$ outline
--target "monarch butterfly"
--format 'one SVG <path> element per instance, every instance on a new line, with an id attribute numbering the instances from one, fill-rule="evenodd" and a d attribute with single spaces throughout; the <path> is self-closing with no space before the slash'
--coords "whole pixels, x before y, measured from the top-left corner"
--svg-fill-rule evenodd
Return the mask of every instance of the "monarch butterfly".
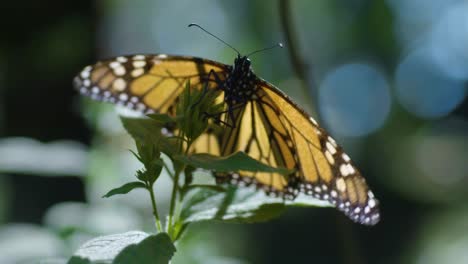
<path id="1" fill-rule="evenodd" d="M 285 94 L 277 88 L 254 74 L 248 56 L 242 56 L 238 53 L 233 66 L 202 58 L 162 54 L 121 56 L 87 66 L 74 78 L 74 85 L 81 93 L 95 100 L 114 103 L 145 113 L 157 112 L 174 115 L 177 103 L 185 85 L 189 81 L 193 89 L 214 89 L 220 91 L 220 99 L 224 101 L 228 111 L 219 114 L 218 120 L 224 120 L 219 125 L 222 129 L 217 132 L 208 130 L 193 143 L 190 149 L 190 153 L 209 153 L 215 155 L 226 155 L 239 151 L 243 151 L 253 158 L 275 167 L 284 167 L 295 170 L 289 177 L 275 173 L 241 171 L 230 174 L 215 174 L 218 180 L 235 183 L 253 184 L 267 192 L 277 194 L 289 199 L 294 199 L 298 191 L 322 200 L 329 201 L 354 221 L 366 225 L 375 225 L 380 218 L 377 200 L 361 175 L 351 161 L 349 157 L 328 133 L 311 117 Z M 225 42 L 200 27 L 204 31 L 221 41 Z"/>

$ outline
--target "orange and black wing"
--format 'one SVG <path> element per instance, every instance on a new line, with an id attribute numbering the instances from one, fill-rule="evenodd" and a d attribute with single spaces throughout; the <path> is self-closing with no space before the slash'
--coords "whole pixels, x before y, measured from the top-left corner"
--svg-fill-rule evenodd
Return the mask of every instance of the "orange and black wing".
<path id="1" fill-rule="evenodd" d="M 83 94 L 89 96 L 93 99 L 118 104 L 145 113 L 153 112 L 174 115 L 177 103 L 186 83 L 190 80 L 191 87 L 199 89 L 207 83 L 209 88 L 214 88 L 218 86 L 217 82 L 225 80 L 230 66 L 209 60 L 194 57 L 176 56 L 161 54 L 159 55 L 142 55 L 122 56 L 107 60 L 85 67 L 74 80 L 74 86 Z M 217 79 L 215 82 L 215 74 Z"/>
<path id="2" fill-rule="evenodd" d="M 294 198 L 297 190 L 319 199 L 329 201 L 354 221 L 364 224 L 372 225 L 379 221 L 378 201 L 374 197 L 365 180 L 353 164 L 349 157 L 327 132 L 319 126 L 316 121 L 307 114 L 286 95 L 272 85 L 262 80 L 258 80 L 254 95 L 245 107 L 235 110 L 235 126 L 226 128 L 220 140 L 222 156 L 238 151 L 244 151 L 250 156 L 274 167 L 285 167 L 296 171 L 288 176 L 272 173 L 260 173 L 242 172 L 232 175 L 218 175 L 229 181 L 243 181 L 247 183 L 254 183 L 268 192 L 281 193 L 287 198 Z M 224 115 L 227 120 L 231 117 Z"/>

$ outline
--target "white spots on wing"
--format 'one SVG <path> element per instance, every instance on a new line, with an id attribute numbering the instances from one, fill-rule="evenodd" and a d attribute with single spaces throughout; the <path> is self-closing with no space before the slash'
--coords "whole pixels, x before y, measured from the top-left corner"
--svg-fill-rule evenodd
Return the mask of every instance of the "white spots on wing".
<path id="1" fill-rule="evenodd" d="M 367 204 L 360 204 L 360 201 L 351 202 L 346 194 L 347 190 L 346 180 L 342 177 L 337 177 L 331 186 L 329 186 L 324 183 L 317 185 L 310 183 L 301 183 L 299 186 L 302 192 L 315 198 L 328 201 L 346 215 L 352 220 L 361 224 L 372 225 L 376 224 L 380 218 L 378 211 L 378 201 L 373 198 L 373 194 L 369 191 L 367 192 L 369 196 L 368 197 Z M 350 164 L 344 164 L 344 169 L 349 170 Z"/>
<path id="2" fill-rule="evenodd" d="M 144 60 L 145 58 L 145 56 L 143 55 L 135 55 L 135 57 L 134 55 L 132 59 L 135 60 Z"/>
<path id="3" fill-rule="evenodd" d="M 341 164 L 339 169 L 342 176 L 346 177 L 346 176 L 354 174 L 356 171 L 354 167 L 349 163 L 345 163 Z"/>
<path id="4" fill-rule="evenodd" d="M 379 213 L 376 213 L 371 216 L 371 220 L 373 223 L 377 223 L 379 221 L 380 217 Z"/>
<path id="5" fill-rule="evenodd" d="M 90 79 L 84 79 L 83 81 L 83 85 L 87 87 L 88 87 L 92 84 L 91 83 Z"/>
<path id="6" fill-rule="evenodd" d="M 369 208 L 371 207 L 367 206 L 364 208 L 364 213 L 367 214 L 369 213 L 371 209 Z"/>
<path id="7" fill-rule="evenodd" d="M 94 94 L 98 94 L 100 90 L 97 86 L 93 86 L 95 87 L 92 87 L 91 92 Z"/>
<path id="8" fill-rule="evenodd" d="M 135 60 L 137 61 L 133 61 L 133 64 L 132 62 L 134 68 L 141 68 L 145 66 L 146 65 L 146 61 L 142 60 Z"/>
<path id="9" fill-rule="evenodd" d="M 115 75 L 118 76 L 123 76 L 126 72 L 125 68 L 122 66 L 120 66 L 113 69 Z"/>
<path id="10" fill-rule="evenodd" d="M 345 166 L 347 166 L 347 169 L 350 175 L 355 173 L 355 170 L 353 166 L 349 163 Z"/>
<path id="11" fill-rule="evenodd" d="M 124 102 L 128 100 L 128 95 L 125 93 L 121 93 L 119 96 L 119 100 L 122 102 Z"/>
<path id="12" fill-rule="evenodd" d="M 318 126 L 318 124 L 316 120 L 314 118 L 310 117 L 310 121 L 316 126 Z"/>
<path id="13" fill-rule="evenodd" d="M 350 161 L 350 157 L 345 153 L 342 153 L 342 157 L 345 162 L 349 162 Z"/>
<path id="14" fill-rule="evenodd" d="M 130 98 L 130 102 L 134 103 L 138 103 L 139 102 L 139 98 L 135 96 L 133 96 Z"/>
<path id="15" fill-rule="evenodd" d="M 329 163 L 332 165 L 335 163 L 334 159 L 331 153 L 327 150 L 325 152 L 325 156 Z"/>
<path id="16" fill-rule="evenodd" d="M 337 145 L 337 144 L 335 140 L 330 136 L 328 136 L 328 142 L 330 142 L 336 149 Z"/>
<path id="17" fill-rule="evenodd" d="M 109 67 L 113 69 L 115 69 L 119 67 L 122 67 L 121 63 L 117 61 L 113 61 L 109 63 Z"/>
<path id="18" fill-rule="evenodd" d="M 315 130 L 316 134 L 320 136 L 321 134 L 322 136 L 322 133 L 319 129 L 315 128 Z"/>
<path id="19" fill-rule="evenodd" d="M 81 74 L 80 74 L 83 79 L 86 79 L 90 77 L 90 72 L 88 71 L 82 71 Z"/>
<path id="20" fill-rule="evenodd" d="M 160 54 L 156 57 L 163 59 L 167 58 L 168 56 L 165 54 Z"/>
<path id="21" fill-rule="evenodd" d="M 131 76 L 135 78 L 140 76 L 144 73 L 144 69 L 142 68 L 136 68 L 138 69 L 134 69 L 131 73 Z"/>
<path id="22" fill-rule="evenodd" d="M 121 63 L 124 63 L 128 61 L 128 59 L 127 58 L 123 56 L 120 56 L 116 58 L 117 61 Z"/>
<path id="23" fill-rule="evenodd" d="M 115 79 L 112 86 L 114 90 L 119 91 L 123 91 L 126 87 L 126 81 L 122 78 L 118 78 L 116 79 Z"/>
<path id="24" fill-rule="evenodd" d="M 341 175 L 345 177 L 349 175 L 350 173 L 348 169 L 348 166 L 345 164 L 341 164 L 339 168 Z"/>
<path id="25" fill-rule="evenodd" d="M 87 66 L 81 71 L 80 76 L 84 79 L 88 79 L 90 77 L 90 73 L 92 68 L 91 66 Z"/>
<path id="26" fill-rule="evenodd" d="M 343 178 L 338 178 L 336 181 L 336 189 L 340 192 L 345 192 L 346 190 L 346 186 L 345 182 Z"/>
<path id="27" fill-rule="evenodd" d="M 329 142 L 325 142 L 327 143 L 325 144 L 328 151 L 333 155 L 338 151 L 336 149 L 334 145 L 333 147 L 333 144 L 328 141 Z"/>

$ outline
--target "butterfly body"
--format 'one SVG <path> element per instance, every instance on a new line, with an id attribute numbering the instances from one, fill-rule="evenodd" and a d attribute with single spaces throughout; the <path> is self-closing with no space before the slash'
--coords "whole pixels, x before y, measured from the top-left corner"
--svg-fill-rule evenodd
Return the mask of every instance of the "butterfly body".
<path id="1" fill-rule="evenodd" d="M 236 125 L 234 114 L 233 114 L 235 109 L 243 106 L 249 101 L 256 97 L 255 93 L 257 78 L 252 70 L 250 61 L 247 57 L 238 55 L 234 62 L 233 66 L 228 68 L 229 72 L 226 76 L 226 80 L 219 83 L 219 89 L 224 90 L 224 101 L 227 106 L 227 112 L 231 123 L 225 123 L 235 127 Z"/>
<path id="2" fill-rule="evenodd" d="M 85 67 L 75 79 L 74 85 L 83 94 L 96 100 L 109 102 L 121 105 L 146 113 L 154 112 L 175 115 L 176 105 L 187 81 L 193 89 L 221 90 L 219 100 L 225 103 L 225 111 L 215 117 L 222 122 L 218 124 L 220 129 L 206 131 L 190 146 L 189 153 L 209 153 L 215 155 L 228 155 L 242 150 L 253 158 L 271 166 L 288 168 L 294 171 L 289 175 L 274 173 L 241 171 L 227 174 L 215 174 L 216 178 L 235 184 L 254 184 L 268 193 L 278 195 L 288 199 L 294 199 L 299 192 L 330 202 L 354 221 L 368 225 L 373 225 L 379 221 L 378 202 L 368 187 L 365 180 L 351 161 L 349 157 L 328 133 L 312 118 L 286 95 L 277 88 L 255 75 L 248 57 L 238 55 L 232 66 L 201 58 L 172 55 L 159 54 L 154 55 L 142 55 L 122 56 Z"/>

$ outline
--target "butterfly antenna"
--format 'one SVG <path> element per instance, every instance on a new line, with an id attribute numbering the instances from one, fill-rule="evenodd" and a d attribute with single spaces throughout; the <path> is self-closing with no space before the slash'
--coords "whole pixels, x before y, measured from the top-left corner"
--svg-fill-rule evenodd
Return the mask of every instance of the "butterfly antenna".
<path id="1" fill-rule="evenodd" d="M 192 23 L 188 25 L 188 27 L 192 27 L 193 26 L 197 27 L 206 33 L 210 35 L 226 45 L 232 49 L 240 55 L 240 52 L 232 46 L 218 37 L 213 34 L 209 32 L 199 25 L 194 23 Z"/>
<path id="2" fill-rule="evenodd" d="M 249 57 L 254 54 L 260 52 L 268 50 L 279 47 L 279 48 L 283 48 L 283 44 L 282 43 L 278 43 L 270 47 L 265 48 L 258 50 L 255 51 L 250 53 L 247 55 L 245 56 L 248 57 Z"/>

